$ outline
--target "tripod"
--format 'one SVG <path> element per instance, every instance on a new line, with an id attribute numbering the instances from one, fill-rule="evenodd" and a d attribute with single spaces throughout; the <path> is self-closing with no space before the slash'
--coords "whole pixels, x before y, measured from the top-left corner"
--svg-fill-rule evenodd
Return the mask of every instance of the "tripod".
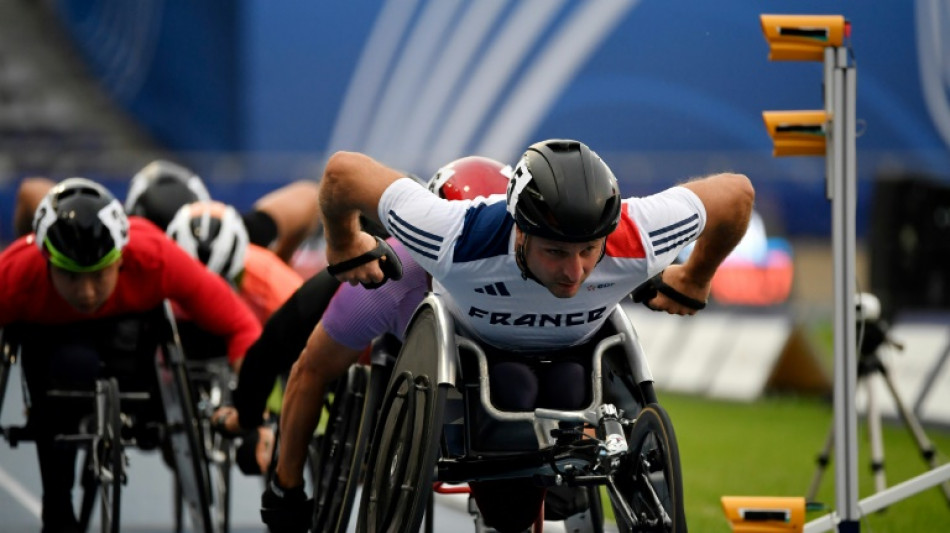
<path id="1" fill-rule="evenodd" d="M 879 407 L 876 403 L 872 384 L 866 378 L 874 374 L 880 375 L 883 379 L 900 415 L 916 443 L 920 454 L 931 470 L 937 467 L 935 448 L 926 435 L 918 419 L 902 400 L 889 373 L 888 369 L 877 353 L 879 348 L 884 342 L 902 351 L 903 346 L 888 338 L 884 324 L 878 319 L 871 320 L 866 318 L 859 326 L 864 328 L 863 342 L 860 343 L 860 354 L 857 366 L 859 387 L 863 383 L 866 393 L 867 403 L 865 416 L 867 420 L 871 455 L 871 468 L 874 478 L 876 491 L 881 492 L 887 488 L 884 466 L 884 450 L 881 432 L 881 417 Z M 817 467 L 805 501 L 814 501 L 824 472 L 829 462 L 834 439 L 834 425 L 832 421 L 824 447 L 817 459 Z M 950 505 L 950 482 L 945 481 L 940 485 L 945 497 Z"/>

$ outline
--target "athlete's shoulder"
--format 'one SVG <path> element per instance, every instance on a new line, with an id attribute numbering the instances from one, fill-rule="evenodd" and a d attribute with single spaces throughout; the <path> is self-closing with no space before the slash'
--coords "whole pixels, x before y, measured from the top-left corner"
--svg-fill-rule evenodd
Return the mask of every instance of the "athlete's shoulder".
<path id="1" fill-rule="evenodd" d="M 466 210 L 461 234 L 456 242 L 453 258 L 456 263 L 473 261 L 507 254 L 512 230 L 514 226 L 514 221 L 507 211 L 506 202 L 501 198 L 492 197 L 491 201 L 476 201 Z"/>
<path id="2" fill-rule="evenodd" d="M 38 257 L 42 255 L 35 243 L 35 234 L 30 233 L 15 240 L 4 249 L 0 251 L 0 260 L 9 261 L 14 259 L 21 260 L 28 258 L 34 255 Z"/>
<path id="3" fill-rule="evenodd" d="M 629 212 L 629 205 L 625 200 L 617 228 L 608 236 L 606 243 L 605 255 L 609 257 L 626 258 L 633 258 L 635 259 L 644 258 L 646 254 L 640 230 L 636 222 Z"/>
<path id="4" fill-rule="evenodd" d="M 34 233 L 19 238 L 5 248 L 0 254 L 0 284 L 11 288 L 35 276 L 42 275 L 45 280 L 45 259 L 36 244 Z"/>

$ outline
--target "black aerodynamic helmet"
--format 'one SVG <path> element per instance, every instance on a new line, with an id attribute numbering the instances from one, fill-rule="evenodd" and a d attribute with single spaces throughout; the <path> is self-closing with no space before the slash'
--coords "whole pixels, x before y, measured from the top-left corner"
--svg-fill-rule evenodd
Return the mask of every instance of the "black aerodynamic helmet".
<path id="1" fill-rule="evenodd" d="M 125 204 L 127 214 L 141 216 L 151 221 L 164 230 L 182 206 L 198 201 L 209 201 L 210 196 L 201 178 L 190 170 L 178 164 L 163 160 L 155 160 L 144 167 L 132 178 Z"/>
<path id="2" fill-rule="evenodd" d="M 617 181 L 611 170 L 595 152 L 579 141 L 555 139 L 532 144 L 523 155 L 510 182 L 507 194 L 508 209 L 520 230 L 529 235 L 566 242 L 587 242 L 606 236 L 616 228 L 620 216 L 621 198 Z"/>
<path id="3" fill-rule="evenodd" d="M 129 223 L 121 205 L 104 186 L 84 178 L 69 178 L 55 185 L 41 201 L 34 216 L 33 224 L 37 246 L 52 265 L 74 272 L 92 272 L 107 267 L 120 259 L 122 248 L 127 244 L 129 237 Z"/>

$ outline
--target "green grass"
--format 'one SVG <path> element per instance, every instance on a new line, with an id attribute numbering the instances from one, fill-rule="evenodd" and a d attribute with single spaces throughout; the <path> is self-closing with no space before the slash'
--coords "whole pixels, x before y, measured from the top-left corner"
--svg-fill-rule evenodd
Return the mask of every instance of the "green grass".
<path id="1" fill-rule="evenodd" d="M 805 496 L 816 471 L 816 457 L 824 444 L 833 414 L 830 402 L 810 398 L 768 397 L 753 403 L 737 403 L 661 392 L 660 401 L 670 414 L 679 443 L 684 479 L 684 496 L 688 524 L 691 531 L 710 533 L 731 531 L 720 504 L 720 497 L 726 495 L 763 496 Z M 862 531 L 889 532 L 950 531 L 950 506 L 940 490 L 935 487 L 895 504 L 886 510 L 863 518 Z M 909 432 L 903 424 L 884 422 L 884 445 L 888 486 L 891 486 L 928 471 Z M 861 437 L 859 441 L 859 473 L 860 497 L 864 498 L 875 493 L 869 465 L 869 443 L 863 418 L 859 418 Z M 834 508 L 834 457 L 825 471 L 816 501 Z M 938 463 L 945 464 L 950 450 L 950 432 L 927 427 L 926 433 L 938 451 Z M 825 512 L 808 512 L 807 521 L 820 517 Z"/>

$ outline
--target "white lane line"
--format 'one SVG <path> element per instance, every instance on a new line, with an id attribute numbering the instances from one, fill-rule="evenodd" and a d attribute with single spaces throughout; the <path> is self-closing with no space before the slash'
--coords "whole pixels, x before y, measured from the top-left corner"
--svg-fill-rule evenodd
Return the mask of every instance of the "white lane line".
<path id="1" fill-rule="evenodd" d="M 37 518 L 40 518 L 42 505 L 40 500 L 1 467 L 0 468 L 0 486 L 33 515 Z"/>

